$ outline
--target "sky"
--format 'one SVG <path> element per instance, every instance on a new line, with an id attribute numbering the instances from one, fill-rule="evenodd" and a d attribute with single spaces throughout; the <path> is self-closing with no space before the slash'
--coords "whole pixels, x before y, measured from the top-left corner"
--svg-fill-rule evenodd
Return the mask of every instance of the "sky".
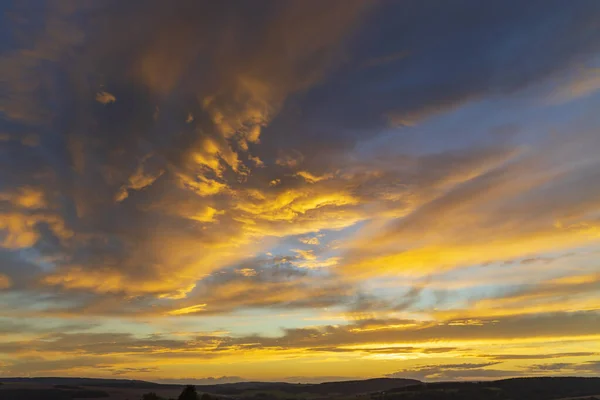
<path id="1" fill-rule="evenodd" d="M 1 2 L 0 43 L 0 376 L 75 376 L 140 379 L 164 382 L 229 382 L 247 380 L 306 382 L 388 376 L 435 380 L 476 380 L 523 376 L 600 374 L 600 4 L 597 0 L 339 0 L 317 1 L 291 0 L 129 0 L 8 0 Z"/>

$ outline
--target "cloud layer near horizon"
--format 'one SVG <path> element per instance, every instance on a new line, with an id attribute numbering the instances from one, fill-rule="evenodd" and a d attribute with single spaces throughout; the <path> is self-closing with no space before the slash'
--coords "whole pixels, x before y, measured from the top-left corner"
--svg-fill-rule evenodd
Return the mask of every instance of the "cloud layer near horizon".
<path id="1" fill-rule="evenodd" d="M 600 4 L 584 0 L 566 7 L 559 1 L 500 2 L 483 6 L 475 1 L 324 1 L 187 1 L 75 2 L 62 0 L 4 3 L 0 57 L 0 349 L 2 374 L 121 376 L 158 379 L 197 378 L 219 376 L 253 379 L 318 379 L 336 368 L 338 376 L 414 376 L 423 379 L 481 379 L 503 376 L 597 373 L 600 268 L 600 185 L 598 104 L 600 47 L 597 26 Z"/>

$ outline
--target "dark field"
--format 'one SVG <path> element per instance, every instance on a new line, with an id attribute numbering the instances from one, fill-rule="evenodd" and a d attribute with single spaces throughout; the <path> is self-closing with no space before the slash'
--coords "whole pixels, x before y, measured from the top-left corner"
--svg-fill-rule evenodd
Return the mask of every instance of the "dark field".
<path id="1" fill-rule="evenodd" d="M 0 381 L 0 400 L 65 400 L 91 398 L 118 400 L 135 400 L 142 399 L 143 395 L 149 393 L 154 393 L 161 399 L 177 399 L 185 386 L 181 385 L 165 385 L 142 381 L 90 379 L 80 378 L 13 378 Z M 196 387 L 198 394 L 209 393 L 212 398 L 229 399 L 309 399 L 363 395 L 420 383 L 416 380 L 383 378 L 358 381 L 332 382 L 317 384 L 301 384 L 258 382 L 249 382 L 213 385 L 200 385 Z"/>
<path id="2" fill-rule="evenodd" d="M 509 400 L 533 400 L 600 399 L 600 378 L 523 378 L 484 382 L 450 382 L 424 383 L 409 379 L 393 379 L 385 378 L 356 381 L 330 382 L 319 384 L 299 384 L 264 382 L 249 382 L 213 385 L 196 386 L 191 399 L 206 400 L 298 400 L 302 399 L 373 400 L 481 400 L 486 399 Z M 0 380 L 0 400 L 64 400 L 87 399 L 130 400 L 152 400 L 169 399 L 190 400 L 189 391 L 186 397 L 182 395 L 185 385 L 165 385 L 143 381 L 90 379 L 80 378 L 13 378 Z"/>

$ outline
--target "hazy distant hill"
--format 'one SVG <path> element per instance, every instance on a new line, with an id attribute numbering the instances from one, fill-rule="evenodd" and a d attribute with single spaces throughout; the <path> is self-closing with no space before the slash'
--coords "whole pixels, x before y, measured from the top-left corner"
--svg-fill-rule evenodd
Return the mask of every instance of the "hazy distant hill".
<path id="1" fill-rule="evenodd" d="M 421 384 L 420 381 L 412 379 L 388 378 L 376 378 L 374 379 L 328 382 L 316 384 L 303 384 L 268 382 L 246 382 L 210 385 L 196 385 L 198 391 L 220 394 L 237 395 L 249 390 L 277 390 L 289 393 L 306 393 L 326 395 L 330 395 L 334 394 L 345 395 L 384 391 L 409 385 Z"/>
<path id="2" fill-rule="evenodd" d="M 420 381 L 411 379 L 381 378 L 376 379 L 330 382 L 315 384 L 300 384 L 280 382 L 244 382 L 207 385 L 196 385 L 197 391 L 226 395 L 239 395 L 249 390 L 258 391 L 278 391 L 295 394 L 302 393 L 307 393 L 324 395 L 345 394 L 355 394 L 382 391 L 421 383 Z M 154 390 L 161 388 L 170 388 L 179 387 L 183 385 L 163 384 L 138 380 L 54 377 L 40 377 L 38 378 L 0 378 L 0 382 L 27 383 L 34 383 L 48 385 L 63 385 L 97 387 L 130 388 Z"/>

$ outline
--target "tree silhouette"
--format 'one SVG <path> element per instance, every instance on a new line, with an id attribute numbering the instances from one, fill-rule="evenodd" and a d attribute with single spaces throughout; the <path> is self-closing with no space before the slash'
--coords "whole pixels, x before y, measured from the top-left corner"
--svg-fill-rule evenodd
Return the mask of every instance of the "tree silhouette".
<path id="1" fill-rule="evenodd" d="M 161 400 L 161 399 L 156 393 L 152 392 L 148 393 L 146 393 L 142 395 L 142 400 Z"/>
<path id="2" fill-rule="evenodd" d="M 194 385 L 187 385 L 183 390 L 181 394 L 179 395 L 178 400 L 198 400 L 198 396 Z"/>

